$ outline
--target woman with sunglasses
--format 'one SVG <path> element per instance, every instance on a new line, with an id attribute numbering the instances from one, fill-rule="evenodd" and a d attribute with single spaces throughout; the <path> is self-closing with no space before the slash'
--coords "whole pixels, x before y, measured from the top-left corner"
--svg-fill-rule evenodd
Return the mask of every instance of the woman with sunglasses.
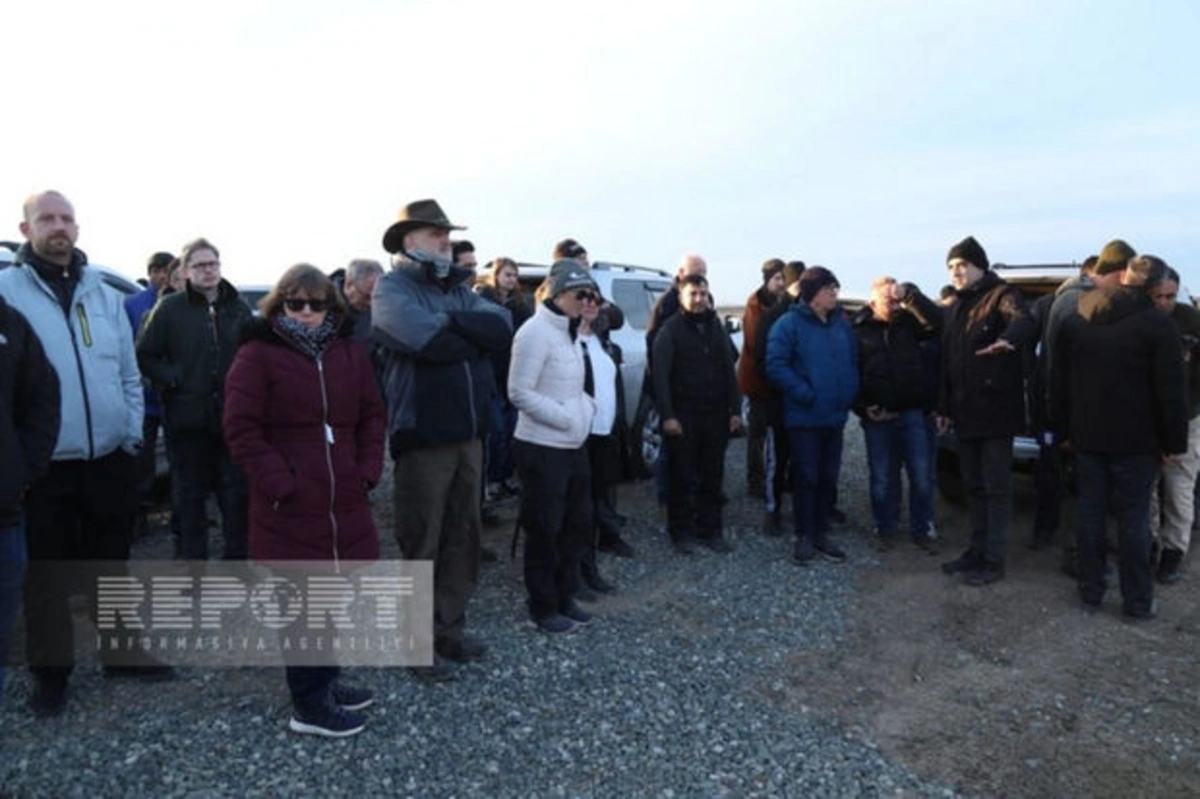
<path id="1" fill-rule="evenodd" d="M 564 633 L 592 619 L 576 602 L 581 562 L 590 545 L 592 525 L 589 464 L 586 446 L 596 406 L 583 351 L 576 335 L 585 302 L 596 297 L 599 291 L 588 270 L 575 261 L 563 259 L 554 263 L 538 297 L 543 297 L 531 318 L 514 337 L 508 384 L 509 399 L 519 411 L 513 454 L 521 483 L 520 524 L 526 532 L 524 567 L 529 612 L 535 624 L 546 633 Z"/>
<path id="2" fill-rule="evenodd" d="M 260 303 L 262 316 L 248 325 L 226 381 L 224 427 L 231 457 L 244 468 L 250 483 L 250 554 L 256 561 L 372 561 L 378 558 L 379 542 L 367 494 L 380 478 L 383 459 L 384 409 L 367 349 L 355 339 L 340 296 L 332 282 L 313 265 L 300 264 L 288 269 Z M 289 726 L 292 731 L 334 737 L 353 735 L 363 729 L 366 717 L 358 711 L 373 703 L 372 692 L 337 683 L 337 666 L 286 666 L 286 674 L 294 710 Z"/>

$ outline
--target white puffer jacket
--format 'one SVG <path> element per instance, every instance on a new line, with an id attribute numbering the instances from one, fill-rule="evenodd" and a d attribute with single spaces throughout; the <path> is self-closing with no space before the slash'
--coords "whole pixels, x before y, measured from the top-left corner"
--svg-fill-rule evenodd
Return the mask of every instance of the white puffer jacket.
<path id="1" fill-rule="evenodd" d="M 533 317 L 519 329 L 513 341 L 508 386 L 509 399 L 520 412 L 514 436 L 517 440 L 558 449 L 576 449 L 583 445 L 588 437 L 595 411 L 594 400 L 584 392 L 585 369 L 581 348 L 571 335 L 569 318 L 539 304 Z"/>

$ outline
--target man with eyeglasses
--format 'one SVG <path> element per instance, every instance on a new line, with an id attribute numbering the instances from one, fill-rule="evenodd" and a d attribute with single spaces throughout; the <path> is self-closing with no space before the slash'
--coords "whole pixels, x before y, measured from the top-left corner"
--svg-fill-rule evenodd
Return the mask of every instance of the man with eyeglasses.
<path id="1" fill-rule="evenodd" d="M 13 267 L 0 271 L 0 295 L 25 317 L 40 340 L 60 383 L 61 424 L 47 473 L 27 486 L 23 505 L 29 558 L 24 609 L 27 660 L 35 681 L 29 707 L 39 717 L 59 715 L 66 706 L 68 680 L 74 666 L 75 648 L 70 600 L 72 593 L 89 590 L 104 564 L 128 559 L 137 506 L 136 458 L 142 442 L 143 395 L 130 326 L 120 296 L 106 287 L 84 253 L 75 247 L 79 230 L 72 203 L 58 191 L 46 191 L 31 196 L 24 204 L 20 230 L 27 240 L 18 250 Z M 112 653 L 100 652 L 105 676 L 170 677 L 170 669 L 146 656 L 119 660 Z M 81 573 L 66 562 L 98 564 Z"/>
<path id="2" fill-rule="evenodd" d="M 678 284 L 680 311 L 667 320 L 655 340 L 653 381 L 655 398 L 668 450 L 668 530 L 673 547 L 681 554 L 692 554 L 697 542 L 715 552 L 726 553 L 732 550 L 722 531 L 722 488 L 725 453 L 730 434 L 738 431 L 741 423 L 739 394 L 728 332 L 711 307 L 706 278 L 696 273 L 681 277 Z"/>
<path id="3" fill-rule="evenodd" d="M 417 676 L 432 680 L 454 679 L 446 660 L 460 662 L 481 659 L 486 646 L 465 632 L 465 607 L 477 584 L 480 555 L 480 496 L 482 476 L 482 443 L 496 386 L 490 357 L 509 348 L 513 329 L 508 311 L 470 290 L 470 270 L 454 265 L 449 232 L 464 229 L 451 223 L 435 200 L 421 200 L 407 204 L 383 236 L 383 248 L 393 255 L 394 268 L 378 280 L 372 300 L 373 334 L 382 349 L 384 394 L 388 407 L 389 446 L 395 462 L 396 534 L 404 559 L 434 562 L 434 666 L 416 671 Z"/>
<path id="4" fill-rule="evenodd" d="M 247 554 L 248 488 L 244 473 L 230 458 L 223 436 L 222 423 L 225 378 L 233 361 L 242 329 L 253 315 L 235 287 L 222 277 L 219 250 L 201 237 L 185 245 L 179 257 L 189 275 L 182 290 L 161 299 L 147 319 L 137 339 L 138 364 L 151 385 L 162 392 L 166 426 L 171 442 L 171 483 L 180 517 L 179 556 L 186 560 L 208 560 L 207 498 L 215 491 L 221 513 L 224 559 L 244 559 Z"/>

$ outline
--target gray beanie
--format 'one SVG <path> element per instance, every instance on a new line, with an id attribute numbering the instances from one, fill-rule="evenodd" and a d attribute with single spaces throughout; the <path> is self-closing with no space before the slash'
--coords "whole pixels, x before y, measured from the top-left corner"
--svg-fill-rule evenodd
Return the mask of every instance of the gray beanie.
<path id="1" fill-rule="evenodd" d="M 599 294 L 599 289 L 592 277 L 588 268 L 583 266 L 579 262 L 572 259 L 563 259 L 557 261 L 553 264 L 547 277 L 548 289 L 547 297 L 552 298 L 566 291 L 581 289 L 589 289 Z"/>

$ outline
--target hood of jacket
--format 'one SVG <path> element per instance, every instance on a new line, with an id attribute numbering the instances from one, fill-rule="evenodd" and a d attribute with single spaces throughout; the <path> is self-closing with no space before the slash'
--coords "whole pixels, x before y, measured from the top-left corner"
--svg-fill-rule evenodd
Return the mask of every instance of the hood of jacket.
<path id="1" fill-rule="evenodd" d="M 1078 304 L 1078 313 L 1086 322 L 1094 324 L 1114 324 L 1126 318 L 1141 312 L 1153 306 L 1152 301 L 1140 287 L 1118 287 L 1111 289 L 1094 289 L 1081 297 Z"/>

